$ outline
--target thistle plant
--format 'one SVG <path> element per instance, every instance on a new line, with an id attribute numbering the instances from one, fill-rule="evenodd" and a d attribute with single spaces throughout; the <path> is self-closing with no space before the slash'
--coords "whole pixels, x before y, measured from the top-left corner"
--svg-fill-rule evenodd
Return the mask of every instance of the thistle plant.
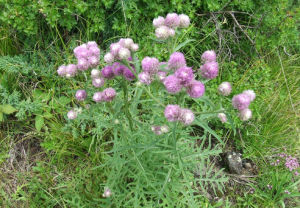
<path id="1" fill-rule="evenodd" d="M 203 190 L 208 186 L 221 190 L 226 179 L 221 173 L 213 170 L 213 166 L 209 161 L 210 156 L 217 155 L 222 151 L 216 148 L 204 147 L 205 140 L 211 140 L 211 134 L 222 144 L 222 140 L 208 125 L 209 119 L 213 117 L 219 118 L 223 124 L 227 122 L 226 113 L 223 108 L 217 108 L 209 99 L 205 92 L 205 84 L 219 75 L 219 66 L 216 52 L 212 50 L 205 51 L 202 56 L 198 58 L 202 63 L 201 67 L 189 66 L 185 56 L 175 44 L 176 36 L 180 36 L 182 29 L 190 27 L 190 18 L 184 14 L 169 13 L 166 17 L 158 17 L 153 20 L 153 24 L 158 42 L 173 47 L 167 47 L 168 60 L 161 60 L 150 54 L 145 57 L 138 57 L 139 45 L 130 38 L 122 38 L 116 42 L 111 43 L 102 60 L 99 47 L 95 41 L 91 41 L 74 48 L 74 54 L 77 60 L 77 64 L 62 65 L 57 70 L 58 75 L 70 79 L 83 76 L 85 81 L 75 93 L 75 100 L 76 106 L 67 113 L 68 120 L 84 130 L 80 120 L 95 121 L 88 125 L 102 136 L 101 142 L 108 137 L 110 142 L 103 142 L 103 147 L 107 152 L 104 157 L 104 162 L 99 166 L 107 172 L 104 184 L 105 189 L 103 197 L 107 198 L 112 197 L 120 203 L 131 207 L 134 199 L 144 206 L 151 201 L 160 204 L 166 199 L 166 195 L 185 196 L 187 201 L 181 200 L 182 203 L 198 204 L 193 194 L 199 187 Z M 251 89 L 232 97 L 233 107 L 239 110 L 239 117 L 244 121 L 250 119 L 252 115 L 249 105 L 255 98 L 255 94 Z M 230 96 L 232 89 L 230 82 L 223 82 L 218 89 L 220 96 Z M 174 180 L 173 185 L 178 187 L 174 193 L 169 192 L 172 188 L 168 180 Z M 199 128 L 204 130 L 200 135 L 189 136 Z M 201 146 L 195 147 L 195 138 L 202 139 Z M 89 151 L 96 142 L 92 139 Z M 87 106 L 91 106 L 83 110 L 79 106 Z M 204 167 L 208 172 L 203 172 Z M 199 177 L 195 177 L 195 171 Z"/>

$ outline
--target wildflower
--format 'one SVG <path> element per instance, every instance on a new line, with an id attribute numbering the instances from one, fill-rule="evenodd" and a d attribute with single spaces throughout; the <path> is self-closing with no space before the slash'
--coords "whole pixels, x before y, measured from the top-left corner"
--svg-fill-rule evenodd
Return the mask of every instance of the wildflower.
<path id="1" fill-rule="evenodd" d="M 101 92 L 95 92 L 93 96 L 93 100 L 96 102 L 99 102 L 104 101 L 103 93 Z"/>
<path id="2" fill-rule="evenodd" d="M 177 105 L 167 105 L 165 109 L 164 114 L 167 120 L 171 122 L 177 121 L 179 117 L 181 110 L 179 106 Z"/>
<path id="3" fill-rule="evenodd" d="M 166 133 L 169 132 L 169 127 L 167 125 L 163 125 L 162 127 L 161 125 L 161 131 L 162 133 Z"/>
<path id="4" fill-rule="evenodd" d="M 168 61 L 168 67 L 172 69 L 176 69 L 175 70 L 181 67 L 186 66 L 186 61 L 183 53 L 179 52 L 176 52 L 172 53 Z"/>
<path id="5" fill-rule="evenodd" d="M 168 38 L 169 36 L 169 28 L 165 26 L 161 26 L 157 28 L 156 27 L 155 34 L 158 39 L 162 39 L 163 40 Z"/>
<path id="6" fill-rule="evenodd" d="M 183 14 L 180 14 L 179 17 L 179 22 L 180 20 L 179 27 L 183 28 L 187 28 L 190 24 L 190 19 L 187 15 Z"/>
<path id="7" fill-rule="evenodd" d="M 83 58 L 79 58 L 78 60 L 77 58 L 77 68 L 80 70 L 84 71 L 88 69 L 89 67 L 89 63 L 87 59 Z"/>
<path id="8" fill-rule="evenodd" d="M 232 101 L 233 107 L 239 110 L 247 109 L 249 107 L 250 103 L 250 98 L 246 95 L 242 93 L 242 94 L 235 95 L 232 99 Z"/>
<path id="9" fill-rule="evenodd" d="M 202 54 L 201 59 L 205 62 L 216 62 L 216 55 L 215 51 L 211 50 L 207 50 L 209 51 L 206 51 Z"/>
<path id="10" fill-rule="evenodd" d="M 99 63 L 99 58 L 95 56 L 91 56 L 88 58 L 88 62 L 91 67 L 96 67 Z"/>
<path id="11" fill-rule="evenodd" d="M 66 66 L 64 65 L 62 65 L 58 67 L 57 72 L 59 76 L 65 76 L 66 74 Z"/>
<path id="12" fill-rule="evenodd" d="M 162 126 L 152 126 L 151 129 L 156 135 L 161 135 L 162 134 L 161 127 Z"/>
<path id="13" fill-rule="evenodd" d="M 164 21 L 165 21 L 164 17 L 158 16 L 160 17 L 158 17 L 154 19 L 153 20 L 153 25 L 156 29 L 157 28 L 164 25 Z"/>
<path id="14" fill-rule="evenodd" d="M 115 98 L 116 94 L 116 91 L 112 88 L 105 88 L 107 89 L 103 90 L 103 93 L 102 91 L 104 101 L 108 101 L 107 102 L 111 101 Z"/>
<path id="15" fill-rule="evenodd" d="M 252 90 L 246 90 L 242 92 L 244 93 L 242 94 L 246 94 L 249 98 L 251 103 L 254 99 L 255 99 L 256 95 L 254 91 Z"/>
<path id="16" fill-rule="evenodd" d="M 124 66 L 123 72 L 123 76 L 124 76 L 126 80 L 131 81 L 135 79 L 135 75 L 134 74 L 129 68 Z M 133 70 L 135 70 L 134 67 Z"/>
<path id="17" fill-rule="evenodd" d="M 78 101 L 82 101 L 86 99 L 87 95 L 87 94 L 85 90 L 77 90 L 75 96 L 75 97 Z"/>
<path id="18" fill-rule="evenodd" d="M 247 109 L 240 110 L 239 116 L 242 121 L 246 121 L 249 120 L 252 116 L 252 111 L 250 109 L 246 108 Z"/>
<path id="19" fill-rule="evenodd" d="M 110 53 L 106 53 L 104 57 L 104 61 L 109 64 L 113 62 L 114 61 L 114 57 L 112 53 L 108 52 Z"/>
<path id="20" fill-rule="evenodd" d="M 130 49 L 132 44 L 134 44 L 133 40 L 130 38 L 126 38 L 124 41 L 124 47 L 128 48 L 129 49 Z"/>
<path id="21" fill-rule="evenodd" d="M 97 88 L 99 88 L 103 86 L 105 82 L 104 78 L 100 77 L 96 77 L 98 78 L 94 78 L 92 81 L 93 86 Z"/>
<path id="22" fill-rule="evenodd" d="M 151 76 L 148 72 L 142 72 L 137 76 L 139 77 L 139 81 L 142 83 L 146 84 L 147 85 L 151 84 L 152 81 Z"/>
<path id="23" fill-rule="evenodd" d="M 291 156 L 287 156 L 289 157 L 286 157 L 286 161 L 285 164 L 286 168 L 287 168 L 291 171 L 295 169 L 299 168 L 299 164 L 297 158 Z"/>
<path id="24" fill-rule="evenodd" d="M 122 47 L 119 43 L 112 43 L 110 46 L 110 53 L 114 56 L 118 55 L 119 51 Z"/>
<path id="25" fill-rule="evenodd" d="M 112 194 L 111 190 L 107 187 L 105 187 L 104 190 L 104 192 L 102 196 L 105 198 L 109 198 Z"/>
<path id="26" fill-rule="evenodd" d="M 75 110 L 70 110 L 67 114 L 68 119 L 72 120 L 77 118 L 77 112 L 73 111 Z"/>
<path id="27" fill-rule="evenodd" d="M 178 93 L 182 88 L 183 87 L 180 83 L 180 80 L 174 75 L 170 75 L 168 76 L 164 79 L 163 83 L 166 88 L 167 91 L 172 94 Z"/>
<path id="28" fill-rule="evenodd" d="M 134 43 L 134 45 L 133 43 L 130 47 L 130 49 L 134 52 L 138 51 L 139 47 L 139 45 Z"/>
<path id="29" fill-rule="evenodd" d="M 100 77 L 101 72 L 97 69 L 92 69 L 91 72 L 91 76 L 92 78 L 96 78 Z"/>
<path id="30" fill-rule="evenodd" d="M 292 194 L 287 190 L 285 190 L 284 193 L 290 195 L 288 194 Z"/>
<path id="31" fill-rule="evenodd" d="M 101 72 L 103 77 L 108 79 L 112 79 L 114 76 L 113 67 L 111 66 L 105 66 L 102 70 Z"/>
<path id="32" fill-rule="evenodd" d="M 89 50 L 88 50 L 86 45 L 82 45 L 77 47 L 74 49 L 74 54 L 77 59 L 82 58 L 88 58 L 89 54 Z"/>
<path id="33" fill-rule="evenodd" d="M 205 91 L 205 87 L 203 83 L 199 81 L 195 80 L 193 80 L 187 87 L 187 93 L 188 93 L 190 97 L 194 98 L 198 98 L 202 96 L 203 96 L 203 95 Z"/>
<path id="34" fill-rule="evenodd" d="M 185 125 L 190 125 L 194 120 L 195 119 L 194 114 L 191 110 L 187 109 L 181 109 L 180 112 L 179 120 Z"/>
<path id="35" fill-rule="evenodd" d="M 99 57 L 100 53 L 100 48 L 99 50 L 98 46 L 94 46 L 89 48 L 89 52 L 91 53 L 91 56 L 95 56 Z"/>
<path id="36" fill-rule="evenodd" d="M 131 54 L 129 50 L 130 49 L 125 48 L 121 48 L 118 53 L 118 57 L 123 60 L 127 60 L 130 56 Z"/>
<path id="37" fill-rule="evenodd" d="M 157 74 L 157 76 L 160 81 L 164 81 L 165 77 L 166 79 L 167 73 L 168 72 L 162 71 L 158 71 Z"/>
<path id="38" fill-rule="evenodd" d="M 157 58 L 148 57 L 148 56 L 144 58 L 141 63 L 142 64 L 142 68 L 144 72 L 148 72 L 150 74 L 155 74 L 158 70 L 159 66 L 159 62 Z"/>
<path id="39" fill-rule="evenodd" d="M 200 68 L 201 74 L 204 78 L 208 79 L 212 79 L 216 77 L 217 77 L 218 73 L 218 63 L 216 62 L 208 62 L 206 63 Z"/>
<path id="40" fill-rule="evenodd" d="M 174 37 L 175 35 L 175 30 L 173 28 L 169 28 L 168 31 L 168 36 L 170 37 Z"/>
<path id="41" fill-rule="evenodd" d="M 193 71 L 191 67 L 184 66 L 182 67 L 181 67 L 175 71 L 175 76 L 180 80 L 180 84 L 184 85 L 182 86 L 187 86 L 194 80 L 194 76 Z"/>
<path id="42" fill-rule="evenodd" d="M 227 118 L 226 114 L 222 113 L 220 113 L 219 112 L 218 117 L 222 123 L 226 123 L 227 122 Z"/>
<path id="43" fill-rule="evenodd" d="M 224 96 L 226 96 L 230 95 L 230 94 L 232 90 L 231 84 L 228 82 L 223 82 L 219 85 L 218 89 L 219 93 Z"/>
<path id="44" fill-rule="evenodd" d="M 267 187 L 270 191 L 272 189 L 272 185 L 269 185 L 268 183 Z"/>
<path id="45" fill-rule="evenodd" d="M 88 49 L 89 48 L 90 49 L 92 47 L 98 47 L 97 43 L 94 41 L 90 41 L 86 43 Z"/>
<path id="46" fill-rule="evenodd" d="M 297 172 L 296 170 L 294 173 L 295 176 L 298 176 L 299 174 L 298 170 Z"/>
<path id="47" fill-rule="evenodd" d="M 77 66 L 73 64 L 70 64 L 66 66 L 66 77 L 69 78 L 70 77 L 74 77 L 76 75 L 77 71 Z"/>
<path id="48" fill-rule="evenodd" d="M 180 24 L 180 19 L 178 15 L 179 14 L 173 13 L 168 13 L 166 17 L 164 23 L 166 26 L 174 28 L 179 26 Z"/>

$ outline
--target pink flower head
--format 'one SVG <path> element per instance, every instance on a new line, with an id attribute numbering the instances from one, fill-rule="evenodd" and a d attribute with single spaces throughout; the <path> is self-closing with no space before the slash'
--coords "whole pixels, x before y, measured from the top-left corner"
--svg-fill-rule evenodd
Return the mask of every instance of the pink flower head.
<path id="1" fill-rule="evenodd" d="M 164 21 L 165 21 L 164 17 L 158 16 L 160 17 L 158 17 L 154 19 L 153 20 L 153 25 L 156 29 L 157 28 L 164 25 Z"/>
<path id="2" fill-rule="evenodd" d="M 226 96 L 230 95 L 231 91 L 232 91 L 232 87 L 230 83 L 228 82 L 223 82 L 219 85 L 218 89 L 219 93 L 224 96 Z"/>
<path id="3" fill-rule="evenodd" d="M 179 120 L 185 125 L 189 125 L 193 122 L 195 118 L 194 114 L 191 110 L 187 109 L 181 109 L 180 112 Z"/>
<path id="4" fill-rule="evenodd" d="M 131 38 L 128 38 L 124 39 L 124 47 L 128 48 L 129 49 L 130 49 L 132 44 L 134 44 L 133 40 Z"/>
<path id="5" fill-rule="evenodd" d="M 182 86 L 186 86 L 188 85 L 194 80 L 194 76 L 193 71 L 191 67 L 190 67 L 185 66 L 181 67 L 175 71 L 175 76 L 180 80 L 180 84 L 184 85 Z"/>
<path id="6" fill-rule="evenodd" d="M 211 50 L 208 50 L 206 51 L 202 54 L 201 59 L 205 62 L 216 62 L 216 55 L 215 51 Z"/>
<path id="7" fill-rule="evenodd" d="M 85 47 L 83 47 L 82 45 L 77 47 L 74 49 L 74 54 L 77 59 L 82 58 L 88 58 L 89 52 L 89 50 Z"/>
<path id="8" fill-rule="evenodd" d="M 94 46 L 92 47 L 90 47 L 89 50 L 93 56 L 95 56 L 99 57 L 100 55 L 100 49 L 96 46 L 97 47 Z"/>
<path id="9" fill-rule="evenodd" d="M 178 15 L 179 14 L 173 13 L 168 13 L 166 17 L 164 23 L 166 26 L 174 28 L 179 26 L 180 24 L 180 19 Z"/>
<path id="10" fill-rule="evenodd" d="M 111 66 L 105 66 L 102 70 L 101 72 L 103 77 L 108 79 L 112 79 L 114 76 L 113 67 Z"/>
<path id="11" fill-rule="evenodd" d="M 125 78 L 126 79 L 129 81 L 131 81 L 135 79 L 136 78 L 134 74 L 128 67 L 124 66 L 123 75 Z M 136 70 L 134 68 L 131 69 Z"/>
<path id="12" fill-rule="evenodd" d="M 113 100 L 114 99 L 116 95 L 116 91 L 112 88 L 107 88 L 101 93 L 103 93 L 103 97 L 104 101 L 108 102 Z"/>
<path id="13" fill-rule="evenodd" d="M 159 62 L 157 58 L 145 57 L 142 61 L 142 68 L 144 72 L 148 72 L 150 74 L 155 74 L 158 70 L 159 66 Z"/>
<path id="14" fill-rule="evenodd" d="M 187 28 L 190 24 L 190 19 L 187 15 L 183 14 L 180 14 L 179 17 L 180 22 L 179 27 L 183 28 Z"/>
<path id="15" fill-rule="evenodd" d="M 66 77 L 69 78 L 70 77 L 74 77 L 76 75 L 77 71 L 77 66 L 73 64 L 70 64 L 66 66 Z"/>
<path id="16" fill-rule="evenodd" d="M 249 98 L 251 103 L 256 97 L 256 95 L 254 91 L 252 90 L 246 90 L 242 92 L 244 93 L 242 94 L 246 94 Z"/>
<path id="17" fill-rule="evenodd" d="M 104 57 L 104 61 L 109 64 L 113 62 L 114 61 L 114 57 L 112 53 L 108 52 L 110 53 L 106 53 Z"/>
<path id="18" fill-rule="evenodd" d="M 88 69 L 90 65 L 87 59 L 83 58 L 80 58 L 76 60 L 78 61 L 77 64 L 77 68 L 82 71 L 84 71 Z"/>
<path id="19" fill-rule="evenodd" d="M 205 63 L 200 69 L 201 71 L 201 75 L 205 78 L 208 79 L 212 79 L 216 77 L 217 77 L 218 73 L 218 63 L 216 62 L 209 62 Z"/>
<path id="20" fill-rule="evenodd" d="M 135 44 L 132 44 L 130 48 L 131 50 L 131 51 L 135 52 L 138 51 L 139 47 L 139 45 L 134 43 Z"/>
<path id="21" fill-rule="evenodd" d="M 168 68 L 175 69 L 175 70 L 181 67 L 186 66 L 186 61 L 183 53 L 179 52 L 175 52 L 173 53 L 172 53 L 168 61 Z"/>
<path id="22" fill-rule="evenodd" d="M 114 75 L 118 76 L 123 74 L 123 73 L 125 66 L 120 64 L 119 62 L 115 62 L 112 66 Z"/>
<path id="23" fill-rule="evenodd" d="M 90 42 L 86 42 L 88 43 L 86 44 L 88 49 L 90 49 L 92 47 L 98 47 L 97 43 L 94 41 L 88 41 Z"/>
<path id="24" fill-rule="evenodd" d="M 123 47 L 118 43 L 112 43 L 110 46 L 110 52 L 113 56 L 117 56 L 119 52 L 119 50 Z"/>
<path id="25" fill-rule="evenodd" d="M 174 37 L 175 35 L 175 30 L 173 28 L 169 28 L 168 33 L 169 37 Z"/>
<path id="26" fill-rule="evenodd" d="M 119 42 L 118 40 L 118 44 L 119 44 L 123 47 L 125 47 L 125 38 L 120 38 Z"/>
<path id="27" fill-rule="evenodd" d="M 168 72 L 162 71 L 158 71 L 157 74 L 157 76 L 160 81 L 164 81 L 165 77 L 166 79 L 167 73 Z"/>
<path id="28" fill-rule="evenodd" d="M 75 96 L 75 97 L 78 101 L 82 101 L 86 99 L 87 95 L 87 94 L 85 90 L 77 90 Z"/>
<path id="29" fill-rule="evenodd" d="M 69 120 L 73 120 L 77 118 L 77 112 L 73 110 L 70 110 L 67 114 L 67 116 Z"/>
<path id="30" fill-rule="evenodd" d="M 152 126 L 151 129 L 156 135 L 161 135 L 162 134 L 161 127 L 162 126 Z"/>
<path id="31" fill-rule="evenodd" d="M 226 123 L 227 122 L 227 118 L 226 114 L 222 113 L 220 113 L 219 112 L 218 117 L 222 123 Z"/>
<path id="32" fill-rule="evenodd" d="M 172 94 L 178 93 L 182 88 L 182 84 L 181 86 L 180 81 L 175 75 L 171 75 L 167 76 L 164 80 L 163 83 L 166 88 L 167 91 Z"/>
<path id="33" fill-rule="evenodd" d="M 66 75 L 66 66 L 64 65 L 62 65 L 58 67 L 57 71 L 58 75 L 63 77 L 64 76 Z"/>
<path id="34" fill-rule="evenodd" d="M 167 120 L 171 122 L 177 121 L 179 118 L 181 110 L 179 106 L 177 105 L 167 105 L 165 109 L 164 114 Z"/>
<path id="35" fill-rule="evenodd" d="M 89 65 L 92 67 L 97 67 L 95 66 L 99 65 L 99 58 L 96 56 L 90 56 L 88 59 Z"/>
<path id="36" fill-rule="evenodd" d="M 148 72 L 141 72 L 138 76 L 140 82 L 146 84 L 146 85 L 150 85 L 152 81 L 151 76 Z"/>
<path id="37" fill-rule="evenodd" d="M 239 114 L 239 118 L 243 121 L 245 121 L 249 120 L 252 116 L 252 111 L 250 109 L 246 108 L 247 109 L 240 110 Z"/>
<path id="38" fill-rule="evenodd" d="M 205 91 L 205 86 L 202 82 L 195 80 L 193 80 L 187 87 L 187 93 L 188 93 L 190 97 L 194 98 L 198 98 L 202 96 L 203 96 L 203 95 Z"/>
<path id="39" fill-rule="evenodd" d="M 239 110 L 247 109 L 249 106 L 250 102 L 250 98 L 245 94 L 241 93 L 242 94 L 235 95 L 232 99 L 232 101 L 233 107 Z"/>
<path id="40" fill-rule="evenodd" d="M 169 36 L 169 28 L 165 26 L 161 26 L 155 29 L 155 34 L 158 39 L 160 39 L 164 40 L 168 38 Z"/>
<path id="41" fill-rule="evenodd" d="M 131 53 L 128 48 L 121 48 L 118 53 L 118 57 L 122 60 L 127 60 L 131 55 Z"/>
<path id="42" fill-rule="evenodd" d="M 100 77 L 101 72 L 97 69 L 92 69 L 91 72 L 91 78 L 96 78 Z"/>
<path id="43" fill-rule="evenodd" d="M 290 169 L 288 170 L 291 171 L 292 171 L 298 168 L 299 168 L 299 164 L 297 158 L 291 156 L 287 156 L 289 157 L 286 157 L 286 161 L 285 164 L 286 168 Z M 297 176 L 297 173 L 296 174 Z"/>
<path id="44" fill-rule="evenodd" d="M 100 102 L 104 101 L 104 97 L 102 92 L 95 92 L 93 96 L 93 100 L 96 102 Z"/>
<path id="45" fill-rule="evenodd" d="M 100 77 L 96 77 L 98 78 L 94 78 L 92 81 L 93 86 L 97 88 L 99 88 L 103 86 L 105 82 L 104 78 Z"/>

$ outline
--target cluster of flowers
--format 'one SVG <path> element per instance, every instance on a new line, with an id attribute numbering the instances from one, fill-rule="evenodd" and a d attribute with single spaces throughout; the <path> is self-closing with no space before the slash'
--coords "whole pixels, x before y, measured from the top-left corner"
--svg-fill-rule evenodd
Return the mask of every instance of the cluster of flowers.
<path id="1" fill-rule="evenodd" d="M 232 99 L 232 103 L 233 107 L 239 110 L 239 116 L 242 121 L 244 121 L 249 120 L 252 116 L 252 112 L 249 108 L 250 103 L 255 99 L 256 95 L 254 91 L 252 90 L 246 90 L 241 93 L 242 94 L 235 95 Z"/>
<path id="2" fill-rule="evenodd" d="M 299 174 L 299 173 L 297 170 L 298 169 L 300 166 L 298 162 L 297 158 L 290 155 L 288 155 L 284 153 L 280 153 L 276 155 L 277 157 L 285 159 L 284 160 L 284 164 L 287 169 L 292 172 L 292 171 L 296 170 L 296 171 L 294 173 L 297 177 Z M 280 159 L 276 159 L 275 161 L 270 164 L 274 166 L 279 166 L 280 164 Z"/>
<path id="3" fill-rule="evenodd" d="M 159 71 L 159 68 L 163 62 L 161 64 L 158 59 L 153 57 L 148 57 L 148 56 L 144 58 L 141 63 L 142 65 L 142 72 L 138 74 L 139 81 L 144 84 L 149 85 L 151 84 L 155 77 L 156 74 L 160 80 L 163 80 L 165 77 L 167 73 L 168 72 L 163 71 Z"/>
<path id="4" fill-rule="evenodd" d="M 156 29 L 155 32 L 156 38 L 164 40 L 175 35 L 175 29 L 179 27 L 180 28 L 187 28 L 190 24 L 190 20 L 188 16 L 184 14 L 181 14 L 179 15 L 175 13 L 169 13 L 165 18 L 160 16 L 154 19 L 153 21 L 153 25 Z"/>
<path id="5" fill-rule="evenodd" d="M 162 125 L 164 126 L 152 126 L 151 129 L 156 135 L 161 135 L 161 134 L 169 132 L 169 127 L 166 125 Z"/>
<path id="6" fill-rule="evenodd" d="M 138 44 L 134 43 L 132 39 L 130 38 L 121 38 L 119 41 L 110 45 L 110 52 L 106 53 L 104 57 L 104 61 L 109 64 L 111 64 L 116 60 L 128 60 L 131 56 L 131 52 L 136 52 L 139 48 Z"/>
<path id="7" fill-rule="evenodd" d="M 179 108 L 181 107 L 177 105 L 167 105 L 165 109 L 164 114 L 167 120 L 171 122 L 179 121 L 183 123 L 185 125 L 189 125 L 193 122 L 195 118 L 194 114 L 191 110 L 183 108 Z"/>
<path id="8" fill-rule="evenodd" d="M 205 51 L 202 55 L 201 58 L 204 62 L 204 63 L 200 68 L 199 70 L 203 78 L 204 77 L 206 79 L 213 79 L 218 76 L 218 74 L 219 68 L 218 63 L 216 60 L 216 53 L 212 50 L 207 50 L 209 51 Z"/>

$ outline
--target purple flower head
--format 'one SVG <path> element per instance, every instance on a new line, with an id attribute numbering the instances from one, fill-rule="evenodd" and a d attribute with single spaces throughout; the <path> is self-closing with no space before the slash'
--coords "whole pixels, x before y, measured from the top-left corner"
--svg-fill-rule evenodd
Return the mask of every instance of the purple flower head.
<path id="1" fill-rule="evenodd" d="M 82 71 L 84 71 L 88 69 L 90 65 L 87 59 L 83 58 L 80 58 L 76 60 L 78 61 L 77 64 L 77 68 Z"/>
<path id="2" fill-rule="evenodd" d="M 173 53 L 172 53 L 168 61 L 168 68 L 175 69 L 175 70 L 181 67 L 186 66 L 186 61 L 183 53 L 179 52 L 175 52 Z"/>
<path id="3" fill-rule="evenodd" d="M 291 172 L 292 171 L 296 169 L 299 168 L 299 164 L 297 158 L 290 156 L 289 155 L 286 159 L 285 165 L 287 169 L 288 168 Z"/>
<path id="4" fill-rule="evenodd" d="M 142 68 L 144 72 L 148 72 L 150 74 L 155 74 L 158 70 L 159 66 L 159 62 L 157 58 L 146 57 L 142 60 L 141 64 L 142 62 Z"/>
<path id="5" fill-rule="evenodd" d="M 74 54 L 77 59 L 82 58 L 88 58 L 89 52 L 89 50 L 85 47 L 83 47 L 82 45 L 77 47 L 74 49 Z"/>
<path id="6" fill-rule="evenodd" d="M 96 78 L 100 77 L 101 72 L 97 69 L 92 69 L 91 72 L 91 78 Z"/>
<path id="7" fill-rule="evenodd" d="M 134 74 L 130 69 L 125 66 L 124 65 L 123 75 L 125 78 L 126 79 L 129 81 L 131 81 L 135 79 L 136 78 Z M 135 70 L 133 67 L 131 68 L 134 70 Z"/>
<path id="8" fill-rule="evenodd" d="M 99 58 L 96 56 L 90 56 L 88 59 L 89 65 L 92 67 L 97 67 L 95 66 L 99 65 Z"/>
<path id="9" fill-rule="evenodd" d="M 110 46 L 110 51 L 113 56 L 117 56 L 119 52 L 119 50 L 123 47 L 118 43 L 112 43 Z"/>
<path id="10" fill-rule="evenodd" d="M 168 33 L 169 37 L 174 37 L 175 35 L 175 30 L 173 28 L 169 28 Z"/>
<path id="11" fill-rule="evenodd" d="M 73 120 L 77 118 L 77 112 L 73 110 L 70 110 L 67 114 L 67 116 L 69 120 Z"/>
<path id="12" fill-rule="evenodd" d="M 164 17 L 158 16 L 160 17 L 158 17 L 154 19 L 153 20 L 153 25 L 156 29 L 157 28 L 164 25 L 165 20 Z"/>
<path id="13" fill-rule="evenodd" d="M 187 28 L 190 24 L 190 19 L 187 15 L 183 14 L 180 14 L 179 17 L 180 22 L 179 27 L 183 28 Z"/>
<path id="14" fill-rule="evenodd" d="M 146 84 L 146 85 L 150 85 L 152 81 L 151 75 L 147 72 L 141 72 L 138 76 L 140 82 Z"/>
<path id="15" fill-rule="evenodd" d="M 96 77 L 98 78 L 94 78 L 92 81 L 93 86 L 97 88 L 99 88 L 103 86 L 105 82 L 104 78 L 100 77 Z"/>
<path id="16" fill-rule="evenodd" d="M 92 47 L 98 47 L 97 43 L 94 41 L 88 41 L 90 42 L 86 42 L 88 43 L 86 44 L 88 49 L 90 49 Z"/>
<path id="17" fill-rule="evenodd" d="M 77 90 L 75 96 L 75 97 L 78 101 L 82 101 L 86 99 L 87 95 L 87 94 L 85 90 Z"/>
<path id="18" fill-rule="evenodd" d="M 102 70 L 101 72 L 103 77 L 108 79 L 112 79 L 114 76 L 113 67 L 111 66 L 105 66 Z"/>
<path id="19" fill-rule="evenodd" d="M 155 34 L 158 39 L 160 39 L 164 40 L 168 38 L 169 36 L 169 28 L 165 26 L 161 26 L 155 29 Z"/>
<path id="20" fill-rule="evenodd" d="M 219 93 L 224 96 L 226 96 L 230 95 L 231 91 L 232 91 L 232 87 L 230 83 L 228 82 L 223 82 L 219 85 L 218 89 Z"/>
<path id="21" fill-rule="evenodd" d="M 209 62 L 205 63 L 200 69 L 201 71 L 201 75 L 205 78 L 208 79 L 212 79 L 216 77 L 217 77 L 218 73 L 218 63 L 216 62 Z"/>
<path id="22" fill-rule="evenodd" d="M 57 71 L 58 75 L 63 77 L 64 76 L 66 75 L 66 66 L 64 65 L 62 65 L 58 67 Z"/>
<path id="23" fill-rule="evenodd" d="M 220 113 L 219 112 L 218 117 L 222 123 L 226 123 L 227 122 L 227 118 L 226 114 L 222 113 Z"/>
<path id="24" fill-rule="evenodd" d="M 193 122 L 195 118 L 194 114 L 191 110 L 187 109 L 181 109 L 180 112 L 179 120 L 185 125 L 189 125 Z"/>
<path id="25" fill-rule="evenodd" d="M 235 95 L 232 99 L 232 101 L 233 107 L 239 110 L 247 109 L 249 106 L 250 102 L 250 98 L 245 94 L 241 93 L 242 94 Z"/>
<path id="26" fill-rule="evenodd" d="M 95 92 L 93 96 L 93 100 L 96 102 L 100 102 L 104 101 L 104 97 L 102 92 Z"/>
<path id="27" fill-rule="evenodd" d="M 166 26 L 174 28 L 179 26 L 180 24 L 180 19 L 178 15 L 179 14 L 173 13 L 168 13 L 166 17 L 164 23 Z"/>
<path id="28" fill-rule="evenodd" d="M 104 101 L 108 102 L 113 100 L 114 99 L 116 95 L 116 91 L 112 88 L 107 88 L 101 93 L 103 93 L 103 97 Z"/>
<path id="29" fill-rule="evenodd" d="M 162 134 L 161 127 L 162 126 L 152 126 L 151 129 L 156 135 L 161 135 Z"/>
<path id="30" fill-rule="evenodd" d="M 123 74 L 123 73 L 125 66 L 119 63 L 120 62 L 116 62 L 111 66 L 113 67 L 113 71 L 114 75 L 118 76 Z"/>
<path id="31" fill-rule="evenodd" d="M 175 71 L 175 75 L 180 81 L 180 82 L 183 86 L 187 86 L 188 85 L 194 80 L 194 76 L 193 71 L 191 67 L 190 67 L 185 66 L 180 68 Z"/>
<path id="32" fill-rule="evenodd" d="M 89 50 L 93 56 L 95 56 L 99 57 L 100 55 L 100 50 L 97 46 L 95 47 L 90 47 Z"/>
<path id="33" fill-rule="evenodd" d="M 134 43 L 135 44 L 132 44 L 130 48 L 131 50 L 131 51 L 135 52 L 138 51 L 139 47 L 139 45 Z"/>
<path id="34" fill-rule="evenodd" d="M 243 121 L 245 121 L 249 120 L 252 116 L 252 111 L 250 109 L 246 108 L 247 109 L 240 110 L 239 114 L 239 118 Z"/>
<path id="35" fill-rule="evenodd" d="M 157 74 L 158 79 L 163 82 L 167 75 L 167 72 L 163 71 L 158 71 Z"/>
<path id="36" fill-rule="evenodd" d="M 110 53 L 106 53 L 104 57 L 104 61 L 109 64 L 113 62 L 114 61 L 114 57 L 112 53 L 108 52 Z"/>
<path id="37" fill-rule="evenodd" d="M 207 50 L 209 51 L 206 51 L 202 54 L 201 59 L 205 62 L 216 62 L 216 55 L 215 51 L 211 50 Z"/>
<path id="38" fill-rule="evenodd" d="M 180 80 L 174 75 L 170 75 L 168 76 L 164 79 L 163 83 L 166 88 L 166 89 L 169 93 L 174 94 L 178 93 L 182 88 L 183 87 L 180 83 Z"/>
<path id="39" fill-rule="evenodd" d="M 187 87 L 187 93 L 188 93 L 190 97 L 194 98 L 198 98 L 202 96 L 203 96 L 203 95 L 205 91 L 205 86 L 202 82 L 195 80 L 193 80 Z"/>
<path id="40" fill-rule="evenodd" d="M 179 106 L 177 105 L 167 105 L 165 109 L 164 114 L 167 120 L 171 122 L 177 121 L 179 118 L 181 110 Z"/>
<path id="41" fill-rule="evenodd" d="M 131 53 L 128 48 L 121 48 L 118 53 L 118 57 L 122 60 L 127 60 L 131 55 Z"/>
<path id="42" fill-rule="evenodd" d="M 77 71 L 77 66 L 73 64 L 70 64 L 66 66 L 66 77 L 69 78 L 70 77 L 74 77 L 76 75 Z"/>
<path id="43" fill-rule="evenodd" d="M 246 90 L 242 92 L 244 93 L 242 94 L 246 94 L 249 98 L 251 103 L 256 97 L 256 95 L 254 91 L 252 90 Z"/>

